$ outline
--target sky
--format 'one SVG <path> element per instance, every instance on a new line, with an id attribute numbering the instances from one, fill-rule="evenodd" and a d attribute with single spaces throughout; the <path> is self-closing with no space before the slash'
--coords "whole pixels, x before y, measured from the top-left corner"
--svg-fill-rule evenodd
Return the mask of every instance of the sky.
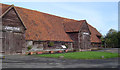
<path id="1" fill-rule="evenodd" d="M 35 10 L 42 12 L 47 13 L 54 15 L 63 17 L 77 20 L 85 20 L 91 25 L 97 29 L 102 35 L 105 35 L 111 28 L 117 30 L 118 30 L 118 2 L 1 2 L 5 4 L 11 4 L 9 5 L 14 4 L 16 6 L 17 6 L 30 9 Z"/>

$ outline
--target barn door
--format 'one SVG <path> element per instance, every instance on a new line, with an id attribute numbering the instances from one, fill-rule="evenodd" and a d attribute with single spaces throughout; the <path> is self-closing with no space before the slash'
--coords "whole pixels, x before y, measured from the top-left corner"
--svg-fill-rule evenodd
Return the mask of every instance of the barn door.
<path id="1" fill-rule="evenodd" d="M 3 35 L 4 35 L 3 44 L 3 50 L 5 53 L 6 54 L 11 54 L 22 53 L 22 46 L 23 48 L 22 43 L 22 38 L 23 38 L 21 33 L 15 33 L 8 31 L 9 32 L 4 32 Z"/>
<path id="2" fill-rule="evenodd" d="M 83 32 L 82 35 L 82 49 L 88 49 L 90 45 L 90 38 L 89 33 Z"/>
<path id="3" fill-rule="evenodd" d="M 6 54 L 11 54 L 11 53 L 10 49 L 11 50 L 13 46 L 13 36 L 12 32 L 8 31 L 10 32 L 3 32 L 3 50 L 5 53 Z"/>
<path id="4" fill-rule="evenodd" d="M 14 46 L 15 52 L 16 53 L 22 53 L 22 34 L 20 33 L 14 33 L 14 43 L 15 41 L 14 45 L 15 47 Z"/>

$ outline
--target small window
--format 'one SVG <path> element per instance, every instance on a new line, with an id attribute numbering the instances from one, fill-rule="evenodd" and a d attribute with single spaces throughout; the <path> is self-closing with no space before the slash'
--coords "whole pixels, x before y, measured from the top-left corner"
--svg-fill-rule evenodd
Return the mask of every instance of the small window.
<path id="1" fill-rule="evenodd" d="M 82 33 L 85 35 L 89 35 L 89 33 L 85 32 Z"/>

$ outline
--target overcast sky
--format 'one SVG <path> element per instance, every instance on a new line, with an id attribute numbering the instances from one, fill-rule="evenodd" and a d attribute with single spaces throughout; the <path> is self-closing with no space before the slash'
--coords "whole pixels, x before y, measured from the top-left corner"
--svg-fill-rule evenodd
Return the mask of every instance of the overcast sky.
<path id="1" fill-rule="evenodd" d="M 93 26 L 101 33 L 103 34 L 101 35 L 105 35 L 108 31 L 108 30 L 112 28 L 116 30 L 118 30 L 118 2 L 3 2 L 3 3 L 7 4 L 11 4 L 9 5 L 14 4 L 16 6 L 22 7 L 30 9 L 35 10 L 42 12 L 43 12 L 55 15 L 67 18 L 78 20 L 87 20 L 87 22 Z"/>

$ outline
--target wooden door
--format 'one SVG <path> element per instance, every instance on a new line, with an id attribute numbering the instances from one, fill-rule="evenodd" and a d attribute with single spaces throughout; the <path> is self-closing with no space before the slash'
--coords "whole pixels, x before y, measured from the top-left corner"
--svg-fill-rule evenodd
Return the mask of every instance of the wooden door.
<path id="1" fill-rule="evenodd" d="M 14 49 L 15 53 L 22 53 L 22 34 L 20 33 L 14 33 L 14 43 L 15 41 L 14 45 L 15 51 Z"/>
<path id="2" fill-rule="evenodd" d="M 10 48 L 13 44 L 12 43 L 12 38 L 11 40 L 12 34 L 11 32 L 3 32 L 3 50 L 5 53 L 6 54 L 10 54 Z"/>
<path id="3" fill-rule="evenodd" d="M 24 44 L 23 42 L 24 40 L 23 34 L 19 33 L 15 33 L 8 31 L 9 32 L 4 32 L 3 35 L 4 39 L 3 40 L 3 50 L 5 53 L 6 54 L 11 54 L 22 53 L 22 48 Z"/>
<path id="4" fill-rule="evenodd" d="M 88 33 L 82 33 L 82 44 L 81 42 L 82 46 L 81 44 L 82 48 L 83 49 L 89 49 L 90 47 L 90 37 Z"/>

